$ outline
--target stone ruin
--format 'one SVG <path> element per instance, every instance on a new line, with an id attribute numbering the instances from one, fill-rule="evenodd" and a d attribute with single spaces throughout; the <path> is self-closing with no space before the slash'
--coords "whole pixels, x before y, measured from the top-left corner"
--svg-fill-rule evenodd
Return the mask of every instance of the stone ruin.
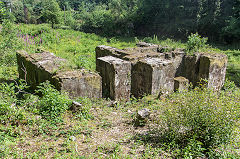
<path id="1" fill-rule="evenodd" d="M 96 47 L 96 69 L 97 73 L 90 72 L 84 69 L 78 70 L 62 69 L 63 64 L 67 62 L 66 60 L 55 56 L 51 53 L 46 52 L 33 54 L 30 55 L 23 51 L 17 52 L 17 58 L 19 74 L 19 77 L 26 80 L 29 85 L 34 89 L 41 83 L 47 80 L 56 87 L 59 91 L 68 91 L 71 98 L 79 97 L 100 98 L 102 97 L 114 100 L 129 100 L 131 95 L 137 98 L 139 98 L 145 95 L 152 95 L 167 94 L 177 90 L 181 91 L 187 89 L 190 82 L 193 86 L 197 86 L 202 79 L 206 79 L 208 88 L 211 88 L 217 91 L 220 90 L 224 83 L 227 64 L 227 56 L 221 54 L 195 53 L 192 55 L 187 55 L 183 49 L 174 49 L 146 43 L 139 43 L 136 48 L 119 49 L 107 46 L 100 46 Z"/>
<path id="2" fill-rule="evenodd" d="M 74 98 L 77 97 L 102 98 L 101 77 L 97 73 L 93 73 L 88 71 L 84 69 L 79 70 L 61 69 L 67 61 L 64 59 L 55 56 L 54 54 L 47 52 L 32 54 L 28 54 L 24 51 L 17 51 L 17 58 L 19 77 L 26 80 L 27 84 L 31 86 L 31 89 L 35 89 L 39 84 L 48 80 L 51 84 L 55 86 L 56 89 L 60 91 L 65 91 L 69 93 L 70 97 Z"/>
<path id="3" fill-rule="evenodd" d="M 190 81 L 194 87 L 200 83 L 201 79 L 206 79 L 208 88 L 211 88 L 215 90 L 220 90 L 224 83 L 227 64 L 227 56 L 222 54 L 199 53 L 195 53 L 192 55 L 187 55 L 183 49 L 174 49 L 146 43 L 139 43 L 136 48 L 123 49 L 123 50 L 107 46 L 98 46 L 96 49 L 96 69 L 102 78 L 103 97 L 109 97 L 114 100 L 129 99 L 131 94 L 132 95 L 137 98 L 147 95 L 156 95 L 167 94 L 178 90 L 180 91 L 188 89 L 189 83 Z"/>

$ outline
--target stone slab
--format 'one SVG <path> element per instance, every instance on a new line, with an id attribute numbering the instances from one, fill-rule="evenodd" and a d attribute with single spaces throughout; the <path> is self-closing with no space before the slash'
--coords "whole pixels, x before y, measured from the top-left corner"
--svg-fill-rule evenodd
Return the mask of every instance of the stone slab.
<path id="1" fill-rule="evenodd" d="M 96 59 L 100 57 L 109 56 L 111 56 L 119 58 L 124 60 L 129 61 L 133 64 L 134 64 L 139 60 L 149 57 L 159 57 L 164 58 L 165 56 L 164 54 L 157 51 L 158 49 L 158 45 L 154 45 L 149 47 L 141 47 L 133 48 L 119 49 L 108 46 L 102 45 L 95 48 L 96 55 Z"/>
<path id="2" fill-rule="evenodd" d="M 130 99 L 131 79 L 131 63 L 115 57 L 110 56 L 106 56 L 104 57 L 98 58 L 96 62 L 96 69 L 99 73 L 102 78 L 103 97 L 112 99 L 113 100 L 128 100 Z"/>
<path id="3" fill-rule="evenodd" d="M 116 58 L 121 58 L 127 55 L 129 55 L 129 51 L 128 53 L 127 51 L 115 48 L 109 46 L 101 45 L 102 46 L 97 46 L 95 50 L 96 54 L 96 59 L 100 58 L 99 57 L 109 56 L 118 57 Z"/>

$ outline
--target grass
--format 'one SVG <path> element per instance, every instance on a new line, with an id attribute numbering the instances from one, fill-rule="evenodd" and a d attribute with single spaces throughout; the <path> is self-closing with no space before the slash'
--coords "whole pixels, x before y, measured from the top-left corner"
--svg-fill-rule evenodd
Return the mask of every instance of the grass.
<path id="1" fill-rule="evenodd" d="M 63 114 L 61 123 L 54 123 L 45 119 L 39 112 L 39 106 L 37 101 L 42 99 L 34 94 L 28 94 L 22 98 L 21 93 L 17 97 L 9 96 L 9 98 L 13 98 L 14 103 L 9 103 L 9 110 L 13 107 L 17 110 L 22 110 L 17 117 L 19 121 L 12 123 L 10 121 L 5 123 L 0 123 L 0 158 L 178 158 L 180 154 L 185 158 L 190 158 L 192 153 L 200 151 L 200 148 L 194 151 L 190 147 L 186 147 L 183 152 L 177 145 L 173 145 L 154 142 L 154 138 L 151 138 L 150 130 L 156 126 L 156 121 L 160 121 L 163 112 L 169 108 L 173 109 L 177 104 L 188 101 L 185 97 L 183 99 L 179 94 L 174 94 L 179 102 L 167 97 L 157 101 L 155 97 L 149 96 L 139 100 L 133 99 L 128 102 L 121 102 L 111 107 L 111 102 L 105 99 L 93 100 L 95 99 L 80 98 L 75 100 L 84 105 L 75 113 L 69 109 Z M 132 37 L 128 38 L 114 37 L 103 37 L 93 34 L 88 34 L 71 30 L 52 29 L 46 25 L 30 25 L 20 24 L 16 27 L 22 32 L 18 32 L 19 46 L 12 50 L 21 49 L 27 50 L 30 54 L 42 50 L 46 50 L 51 52 L 60 57 L 68 59 L 74 68 L 79 68 L 83 67 L 95 71 L 95 47 L 99 45 L 109 45 L 118 48 L 135 47 L 137 41 L 145 41 L 175 48 L 185 48 L 186 44 L 180 41 L 176 41 L 169 39 L 161 40 L 156 37 L 138 38 Z M 239 128 L 238 124 L 234 129 L 235 136 L 231 142 L 212 149 L 209 153 L 209 158 L 239 158 L 240 154 L 239 147 L 240 143 Z M 206 51 L 224 53 L 229 56 L 228 77 L 236 82 L 239 82 L 240 59 L 240 51 L 236 49 L 226 49 L 218 47 L 207 47 L 200 51 Z M 18 83 L 15 57 L 11 57 L 9 62 L 1 61 L 0 76 L 1 82 L 12 80 Z M 139 127 L 135 127 L 133 122 L 135 118 L 137 111 L 143 108 L 149 108 L 152 112 L 150 118 L 146 121 L 145 126 Z M 34 37 L 35 44 L 26 40 L 26 36 L 20 36 L 27 34 Z M 239 100 L 239 92 L 234 99 L 229 101 L 229 104 Z M 3 42 L 4 37 L 0 37 L 1 44 Z M 233 90 L 240 92 L 235 86 Z M 201 152 L 200 156 L 207 155 Z M 0 104 L 4 100 L 0 98 Z M 240 105 L 235 105 L 238 109 Z M 189 146 L 194 146 L 194 142 Z M 233 93 L 230 90 L 229 94 Z"/>
<path id="2" fill-rule="evenodd" d="M 141 105 L 140 104 L 155 110 L 160 110 L 164 108 L 166 104 L 161 104 L 161 101 L 157 101 L 154 99 L 146 98 L 136 103 L 128 103 L 128 106 L 122 104 L 118 107 L 113 108 L 108 106 L 108 101 L 103 100 L 97 101 L 88 101 L 90 109 L 91 119 L 83 119 L 79 120 L 71 111 L 67 111 L 64 116 L 62 124 L 52 125 L 44 119 L 34 117 L 32 123 L 19 125 L 18 127 L 4 126 L 1 127 L 1 132 L 4 133 L 4 139 L 2 143 L 3 150 L 0 154 L 5 158 L 82 158 L 159 158 L 173 158 L 179 154 L 178 149 L 174 150 L 163 146 L 158 146 L 152 142 L 147 142 L 144 140 L 151 126 L 152 122 L 150 121 L 143 127 L 135 127 L 131 124 L 133 119 L 130 111 L 134 112 L 139 109 L 136 104 Z M 238 158 L 239 154 L 239 150 L 237 145 L 239 145 L 239 139 L 236 138 L 231 145 L 220 147 L 217 151 L 225 153 L 225 157 L 230 155 L 234 158 Z M 145 103 L 155 103 L 151 105 L 146 106 Z M 74 141 L 71 137 L 74 136 Z"/>

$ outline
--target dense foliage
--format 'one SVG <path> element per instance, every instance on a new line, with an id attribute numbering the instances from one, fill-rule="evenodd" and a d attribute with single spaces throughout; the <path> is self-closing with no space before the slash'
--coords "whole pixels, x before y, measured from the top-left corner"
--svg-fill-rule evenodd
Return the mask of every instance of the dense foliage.
<path id="1" fill-rule="evenodd" d="M 197 32 L 201 35 L 208 36 L 210 40 L 218 40 L 229 43 L 235 42 L 235 40 L 239 40 L 239 26 L 240 22 L 239 17 L 239 0 L 214 0 L 210 1 L 202 0 L 197 1 L 193 0 L 188 1 L 182 0 L 176 0 L 172 1 L 166 0 L 86 0 L 80 1 L 76 0 L 72 1 L 68 0 L 53 0 L 49 1 L 31 0 L 13 0 L 11 6 L 13 14 L 17 23 L 37 23 L 50 22 L 52 25 L 60 22 L 62 27 L 68 28 L 70 27 L 74 29 L 111 36 L 116 35 L 145 35 L 143 36 L 150 35 L 173 36 L 181 38 L 186 38 L 190 33 Z"/>
<path id="2" fill-rule="evenodd" d="M 163 105 L 168 105 L 163 111 L 161 115 L 161 119 L 158 123 L 158 128 L 154 131 L 158 137 L 160 143 L 162 142 L 176 146 L 184 151 L 189 150 L 193 158 L 199 157 L 199 153 L 207 152 L 213 148 L 217 147 L 222 144 L 228 143 L 232 136 L 233 131 L 235 127 L 236 121 L 238 117 L 238 113 L 239 109 L 238 104 L 240 102 L 239 93 L 240 92 L 228 90 L 224 91 L 219 94 L 207 89 L 203 87 L 201 88 L 197 88 L 191 91 L 178 93 L 171 95 L 167 102 Z"/>

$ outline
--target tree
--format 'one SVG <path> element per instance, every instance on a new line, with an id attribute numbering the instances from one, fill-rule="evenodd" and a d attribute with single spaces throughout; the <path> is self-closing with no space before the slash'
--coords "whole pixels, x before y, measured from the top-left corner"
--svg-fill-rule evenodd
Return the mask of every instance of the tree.
<path id="1" fill-rule="evenodd" d="M 57 0 L 44 0 L 43 2 L 43 6 L 42 15 L 43 19 L 47 20 L 46 21 L 51 23 L 52 25 L 52 29 L 54 26 L 54 24 L 56 24 L 60 23 L 60 8 L 57 2 L 55 1 Z"/>

